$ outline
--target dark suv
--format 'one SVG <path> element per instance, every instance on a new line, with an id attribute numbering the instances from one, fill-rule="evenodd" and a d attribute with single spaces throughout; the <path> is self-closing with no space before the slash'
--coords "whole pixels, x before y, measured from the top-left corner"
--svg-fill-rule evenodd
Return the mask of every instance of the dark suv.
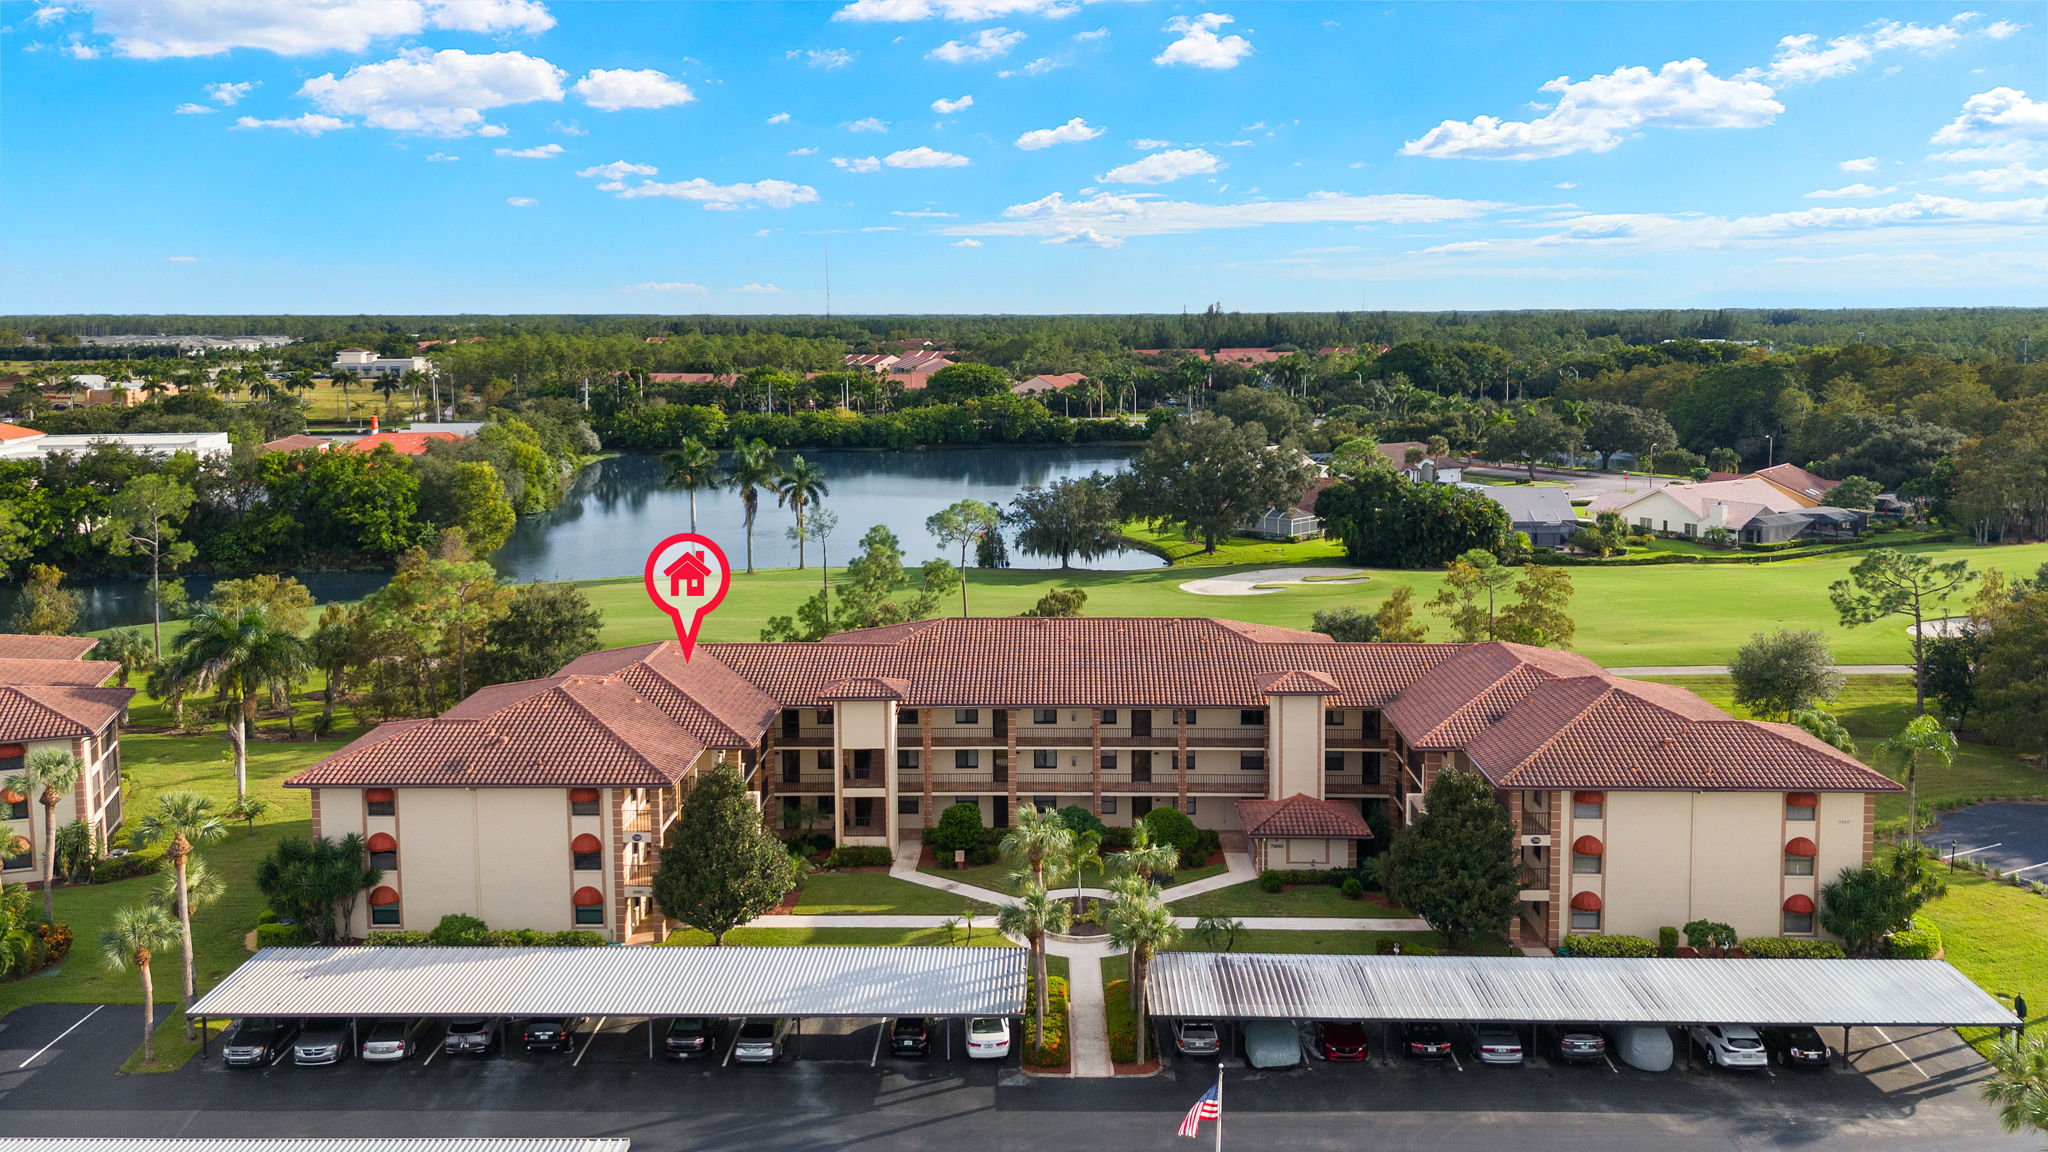
<path id="1" fill-rule="evenodd" d="M 288 1055 L 301 1030 L 300 1022 L 294 1019 L 272 1018 L 249 1018 L 239 1022 L 226 1038 L 223 1047 L 224 1064 L 239 1067 L 275 1065 Z"/>
<path id="2" fill-rule="evenodd" d="M 574 1021 L 562 1018 L 540 1018 L 527 1021 L 522 1030 L 522 1041 L 527 1051 L 563 1051 L 572 1048 L 575 1040 Z"/>
<path id="3" fill-rule="evenodd" d="M 930 1053 L 930 1034 L 929 1021 L 923 1017 L 897 1018 L 890 1029 L 889 1044 L 892 1055 L 923 1057 Z"/>
<path id="4" fill-rule="evenodd" d="M 695 1058 L 707 1055 L 712 1051 L 712 1041 L 715 1031 L 712 1020 L 698 1017 L 680 1017 L 672 1020 L 664 1036 L 664 1051 L 667 1057 L 678 1060 Z"/>
<path id="5" fill-rule="evenodd" d="M 1760 1027 L 1759 1033 L 1769 1053 L 1781 1066 L 1792 1067 L 1827 1068 L 1833 1053 L 1815 1029 L 1809 1026 Z"/>

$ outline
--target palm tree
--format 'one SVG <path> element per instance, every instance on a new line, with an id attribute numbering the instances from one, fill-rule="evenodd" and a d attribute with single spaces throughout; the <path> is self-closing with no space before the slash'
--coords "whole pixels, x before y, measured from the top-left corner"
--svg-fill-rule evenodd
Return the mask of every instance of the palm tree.
<path id="1" fill-rule="evenodd" d="M 383 396 L 388 408 L 393 402 L 394 395 L 404 387 L 399 378 L 391 373 L 386 372 L 378 376 L 372 385 L 373 390 Z"/>
<path id="2" fill-rule="evenodd" d="M 140 382 L 140 389 L 144 394 L 146 399 L 158 401 L 168 392 L 171 386 L 165 375 L 160 371 L 153 369 L 145 369 Z"/>
<path id="3" fill-rule="evenodd" d="M 726 469 L 726 485 L 739 493 L 743 505 L 746 536 L 747 573 L 754 574 L 753 538 L 760 493 L 763 489 L 772 491 L 776 489 L 779 473 L 772 451 L 765 441 L 757 438 L 737 445 L 732 463 Z"/>
<path id="4" fill-rule="evenodd" d="M 330 381 L 341 389 L 343 398 L 342 409 L 342 416 L 344 420 L 348 419 L 350 403 L 349 394 L 349 388 L 357 379 L 354 373 L 345 369 L 333 369 L 330 374 Z"/>
<path id="5" fill-rule="evenodd" d="M 408 370 L 399 377 L 400 383 L 404 384 L 408 390 L 411 406 L 410 411 L 417 414 L 419 393 L 423 385 L 430 385 L 431 379 L 426 372 L 418 370 Z"/>
<path id="6" fill-rule="evenodd" d="M 291 684 L 304 675 L 308 665 L 305 641 L 272 623 L 267 608 L 259 604 L 231 610 L 208 602 L 193 612 L 187 629 L 173 640 L 171 656 L 150 679 L 151 694 L 163 697 L 176 690 L 185 694 L 212 689 L 217 694 L 234 754 L 237 800 L 247 795 L 247 742 L 261 693 L 276 686 Z"/>
<path id="7" fill-rule="evenodd" d="M 290 373 L 282 384 L 295 396 L 311 391 L 315 386 L 315 378 L 313 373 L 305 368 Z"/>
<path id="8" fill-rule="evenodd" d="M 1898 735 L 1879 744 L 1877 750 L 1880 755 L 1896 757 L 1906 768 L 1907 806 L 1906 836 L 1910 841 L 1917 828 L 1918 811 L 1916 800 L 1917 772 L 1922 763 L 1946 769 L 1952 767 L 1957 744 L 1955 737 L 1944 728 L 1939 720 L 1929 715 L 1920 715 L 1912 719 Z"/>
<path id="9" fill-rule="evenodd" d="M 44 811 L 41 835 L 43 846 L 43 890 L 44 920 L 54 922 L 52 894 L 56 840 L 55 811 L 63 796 L 77 784 L 84 772 L 84 763 L 69 751 L 56 748 L 44 748 L 28 756 L 21 771 L 5 779 L 5 789 L 19 796 L 36 799 Z"/>
<path id="10" fill-rule="evenodd" d="M 1986 1102 L 1998 1106 L 2001 1124 L 2009 1133 L 2030 1129 L 2048 1132 L 2048 1040 L 2040 1036 L 2008 1035 L 1993 1046 L 1988 1058 L 1997 1075 L 1982 1085 L 1981 1092 Z"/>
<path id="11" fill-rule="evenodd" d="M 1036 991 L 1036 1009 L 1034 1023 L 1034 1045 L 1040 1049 L 1044 1044 L 1044 1022 L 1049 1009 L 1048 972 L 1045 943 L 1047 933 L 1062 933 L 1071 925 L 1072 911 L 1066 904 L 1051 897 L 1041 884 L 1026 883 L 1020 890 L 1018 903 L 1003 906 L 998 913 L 998 928 L 1006 934 L 1024 937 L 1029 948 Z"/>
<path id="12" fill-rule="evenodd" d="M 1074 883 L 1074 911 L 1077 916 L 1086 911 L 1086 900 L 1083 887 L 1086 869 L 1093 866 L 1099 869 L 1102 834 L 1091 830 L 1072 833 L 1067 846 L 1057 860 L 1060 874 L 1072 876 Z"/>
<path id="13" fill-rule="evenodd" d="M 1153 874 L 1171 872 L 1178 864 L 1178 851 L 1171 845 L 1152 843 L 1148 826 L 1140 820 L 1134 824 L 1131 849 L 1112 854 L 1109 861 L 1111 873 L 1123 881 L 1134 880 L 1142 881 L 1142 887 L 1150 889 Z"/>
<path id="14" fill-rule="evenodd" d="M 1123 886 L 1105 910 L 1104 925 L 1110 945 L 1128 951 L 1131 1004 L 1135 1016 L 1138 1041 L 1137 1059 L 1143 1061 L 1148 1045 L 1146 981 L 1151 960 L 1157 951 L 1169 946 L 1178 939 L 1179 929 L 1171 912 L 1148 885 Z"/>
<path id="15" fill-rule="evenodd" d="M 795 516 L 800 569 L 806 567 L 804 522 L 806 508 L 830 493 L 823 479 L 823 471 L 799 455 L 792 458 L 790 465 L 781 472 L 775 486 L 779 504 L 791 507 Z"/>
<path id="16" fill-rule="evenodd" d="M 678 447 L 663 454 L 662 459 L 667 468 L 665 483 L 670 487 L 683 489 L 688 493 L 690 512 L 690 532 L 697 532 L 697 491 L 719 487 L 721 482 L 718 454 L 705 444 L 690 438 L 684 438 Z"/>
<path id="17" fill-rule="evenodd" d="M 171 864 L 182 961 L 181 1014 L 196 994 L 191 923 L 192 908 L 189 869 L 194 842 L 208 842 L 222 838 L 227 831 L 225 819 L 214 811 L 211 800 L 192 790 L 159 794 L 156 808 L 142 815 L 130 840 L 143 845 L 160 841 L 168 842 L 165 855 Z M 188 1019 L 186 1026 L 186 1040 L 197 1037 Z"/>
<path id="18" fill-rule="evenodd" d="M 1013 817 L 1011 829 L 1000 842 L 999 851 L 1004 861 L 1023 866 L 1020 875 L 1024 887 L 1042 890 L 1046 887 L 1046 867 L 1049 860 L 1057 862 L 1069 848 L 1073 840 L 1073 833 L 1055 811 L 1026 804 Z"/>
<path id="19" fill-rule="evenodd" d="M 142 991 L 143 1051 L 145 1062 L 154 1061 L 153 1030 L 154 1003 L 151 964 L 153 953 L 167 947 L 176 936 L 177 926 L 170 914 L 161 908 L 145 904 L 118 909 L 114 914 L 111 926 L 103 933 L 100 941 L 102 961 L 109 970 L 123 971 L 132 963 L 139 973 Z"/>

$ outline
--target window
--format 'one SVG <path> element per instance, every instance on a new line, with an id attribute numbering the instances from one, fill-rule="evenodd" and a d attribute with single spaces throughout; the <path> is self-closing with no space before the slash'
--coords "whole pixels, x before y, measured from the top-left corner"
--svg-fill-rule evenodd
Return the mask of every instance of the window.
<path id="1" fill-rule="evenodd" d="M 577 871 L 599 871 L 602 867 L 602 851 L 594 852 L 573 852 L 573 868 Z"/>
<path id="2" fill-rule="evenodd" d="M 1810 822 L 1816 820 L 1816 805 L 1812 803 L 1795 803 L 1788 800 L 1786 808 L 1786 817 L 1788 821 Z"/>
<path id="3" fill-rule="evenodd" d="M 1782 930 L 1785 935 L 1811 935 L 1814 931 L 1814 913 L 1797 913 L 1788 911 L 1783 913 Z"/>
<path id="4" fill-rule="evenodd" d="M 390 851 L 372 852 L 368 854 L 370 868 L 387 871 L 396 871 L 398 867 L 398 855 L 395 849 Z"/>
<path id="5" fill-rule="evenodd" d="M 576 816 L 596 816 L 600 814 L 600 794 L 594 789 L 579 789 L 571 791 L 571 815 Z"/>
<path id="6" fill-rule="evenodd" d="M 1600 800 L 1587 801 L 1574 799 L 1573 814 L 1575 818 L 1593 820 L 1603 819 L 1604 807 L 1604 802 Z"/>
<path id="7" fill-rule="evenodd" d="M 1040 749 L 1032 751 L 1032 768 L 1037 769 L 1053 769 L 1058 767 L 1058 754 L 1056 750 L 1048 749 Z"/>
<path id="8" fill-rule="evenodd" d="M 1053 724 L 1058 722 L 1058 709 L 1032 709 L 1032 723 L 1037 724 Z"/>
<path id="9" fill-rule="evenodd" d="M 1266 714 L 1264 709 L 1240 709 L 1239 724 L 1245 726 L 1263 726 L 1266 721 Z"/>
<path id="10" fill-rule="evenodd" d="M 1602 872 L 1602 855 L 1573 852 L 1572 857 L 1572 870 L 1575 874 L 1596 875 Z"/>
<path id="11" fill-rule="evenodd" d="M 1325 774 L 1342 774 L 1346 768 L 1344 752 L 1325 752 Z"/>
<path id="12" fill-rule="evenodd" d="M 781 782 L 788 784 L 799 783 L 801 778 L 801 753 L 793 750 L 785 750 L 780 753 L 781 765 Z"/>
<path id="13" fill-rule="evenodd" d="M 0 869 L 17 869 L 31 867 L 36 857 L 33 848 L 24 837 L 21 842 L 24 846 L 24 850 L 18 855 L 0 856 Z"/>
<path id="14" fill-rule="evenodd" d="M 1113 752 L 1102 752 L 1100 758 L 1100 767 L 1103 772 L 1114 772 L 1117 767 L 1117 754 Z"/>
<path id="15" fill-rule="evenodd" d="M 907 795 L 898 797 L 897 806 L 898 815 L 912 816 L 920 814 L 920 797 L 915 795 Z"/>
<path id="16" fill-rule="evenodd" d="M 387 793 L 371 793 L 366 800 L 366 811 L 369 816 L 395 816 L 395 795 Z"/>
<path id="17" fill-rule="evenodd" d="M 1590 911 L 1572 910 L 1570 916 L 1570 927 L 1573 932 L 1598 932 L 1601 928 L 1602 913 L 1598 910 Z"/>
<path id="18" fill-rule="evenodd" d="M 800 729 L 800 713 L 792 708 L 781 712 L 781 734 L 785 737 L 795 737 L 799 735 Z"/>
<path id="19" fill-rule="evenodd" d="M 1033 806 L 1041 812 L 1053 812 L 1058 808 L 1057 797 L 1051 796 L 1038 796 L 1033 798 Z"/>
<path id="20" fill-rule="evenodd" d="M 385 905 L 374 905 L 370 907 L 369 923 L 373 926 L 396 926 L 402 924 L 401 909 L 401 904 L 394 903 Z"/>
<path id="21" fill-rule="evenodd" d="M 1244 771 L 1263 771 L 1265 767 L 1265 754 L 1261 752 L 1243 752 L 1240 756 L 1240 768 Z"/>
<path id="22" fill-rule="evenodd" d="M 25 820 L 29 818 L 29 801 L 25 798 L 20 800 L 9 802 L 7 809 L 7 819 L 14 820 Z"/>
<path id="23" fill-rule="evenodd" d="M 1193 796 L 1189 796 L 1186 802 L 1185 813 L 1191 816 L 1197 813 L 1198 809 L 1198 799 Z"/>
<path id="24" fill-rule="evenodd" d="M 911 709 L 899 708 L 897 712 L 897 724 L 917 724 L 919 719 L 918 709 Z"/>
<path id="25" fill-rule="evenodd" d="M 834 711 L 829 708 L 816 709 L 816 721 L 819 726 L 830 726 L 833 722 Z"/>
<path id="26" fill-rule="evenodd" d="M 978 750 L 970 749 L 959 749 L 954 751 L 954 768 L 960 770 L 974 770 L 978 768 Z"/>
<path id="27" fill-rule="evenodd" d="M 1101 815 L 1115 815 L 1118 811 L 1118 798 L 1114 796 L 1104 796 L 1101 800 Z"/>
<path id="28" fill-rule="evenodd" d="M 1375 711 L 1366 711 L 1361 714 L 1362 718 L 1362 726 L 1365 736 L 1372 738 L 1379 738 L 1381 734 L 1381 718 L 1379 713 Z"/>
<path id="29" fill-rule="evenodd" d="M 854 779 L 864 780 L 873 778 L 873 771 L 874 749 L 857 749 L 852 751 L 852 775 Z"/>
<path id="30" fill-rule="evenodd" d="M 1117 724 L 1119 714 L 1117 709 L 1106 709 L 1101 711 L 1101 724 L 1105 726 L 1113 726 Z"/>
<path id="31" fill-rule="evenodd" d="M 1326 725 L 1340 727 L 1344 724 L 1344 713 L 1340 710 L 1331 709 L 1326 711 L 1325 720 Z"/>
<path id="32" fill-rule="evenodd" d="M 921 766 L 921 750 L 907 749 L 899 749 L 897 757 L 897 766 L 899 770 L 908 771 L 918 771 Z"/>
<path id="33" fill-rule="evenodd" d="M 835 753 L 831 750 L 825 749 L 817 751 L 817 768 L 821 772 L 830 774 L 835 768 Z"/>
<path id="34" fill-rule="evenodd" d="M 829 794 L 818 796 L 815 801 L 816 810 L 822 815 L 829 816 L 835 812 L 835 798 Z"/>
<path id="35" fill-rule="evenodd" d="M 959 725 L 973 725 L 979 723 L 979 709 L 954 709 L 954 724 Z"/>
<path id="36" fill-rule="evenodd" d="M 604 910 L 602 906 L 577 906 L 574 911 L 574 924 L 581 926 L 601 926 L 605 923 Z"/>
<path id="37" fill-rule="evenodd" d="M 1811 857 L 1807 856 L 1787 854 L 1784 859 L 1784 876 L 1811 876 L 1815 874 L 1815 860 Z"/>
<path id="38" fill-rule="evenodd" d="M 1382 753 L 1375 751 L 1369 751 L 1363 754 L 1363 783 L 1370 785 L 1375 785 L 1381 783 L 1382 765 Z"/>

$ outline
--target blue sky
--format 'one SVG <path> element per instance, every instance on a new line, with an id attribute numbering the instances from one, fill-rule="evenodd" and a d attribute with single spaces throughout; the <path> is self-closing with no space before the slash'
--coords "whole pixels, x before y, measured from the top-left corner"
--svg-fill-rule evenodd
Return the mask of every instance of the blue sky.
<path id="1" fill-rule="evenodd" d="M 1075 0 L 859 0 L 811 4 L 506 0 L 8 0 L 0 5 L 0 146 L 11 229 L 0 245 L 0 310 L 15 312 L 813 312 L 823 310 L 828 252 L 834 312 L 1003 312 L 1347 309 L 2041 304 L 2048 281 L 2048 25 L 2040 4 L 1189 4 Z"/>

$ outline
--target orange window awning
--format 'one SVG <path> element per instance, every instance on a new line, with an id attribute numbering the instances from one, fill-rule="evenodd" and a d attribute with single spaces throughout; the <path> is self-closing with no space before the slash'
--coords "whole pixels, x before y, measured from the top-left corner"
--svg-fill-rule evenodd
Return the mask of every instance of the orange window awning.
<path id="1" fill-rule="evenodd" d="M 586 886 L 576 890 L 572 899 L 575 906 L 584 907 L 601 906 L 604 902 L 603 893 L 597 888 Z"/>
<path id="2" fill-rule="evenodd" d="M 1581 891 L 1572 897 L 1570 905 L 1573 910 L 1580 911 L 1596 912 L 1602 909 L 1603 903 L 1599 895 L 1590 891 Z"/>
<path id="3" fill-rule="evenodd" d="M 1590 835 L 1583 835 L 1574 841 L 1572 851 L 1577 855 L 1599 856 L 1604 854 L 1604 846 L 1598 838 Z"/>
<path id="4" fill-rule="evenodd" d="M 396 890 L 388 886 L 379 886 L 370 893 L 368 900 L 371 905 L 380 907 L 394 905 L 400 903 L 400 895 Z"/>
<path id="5" fill-rule="evenodd" d="M 1814 913 L 1815 905 L 1812 899 L 1804 894 L 1794 894 L 1786 899 L 1783 906 L 1784 910 L 1790 913 L 1806 915 Z"/>
<path id="6" fill-rule="evenodd" d="M 602 843 L 595 835 L 584 833 L 575 837 L 571 844 L 572 852 L 578 854 L 596 853 L 602 851 Z"/>
<path id="7" fill-rule="evenodd" d="M 1817 846 L 1813 840 L 1805 837 L 1795 837 L 1786 844 L 1785 852 L 1789 856 L 1812 858 L 1817 856 Z"/>
<path id="8" fill-rule="evenodd" d="M 372 853 L 389 853 L 398 851 L 398 843 L 392 835 L 380 832 L 372 835 L 367 842 L 367 850 Z"/>
<path id="9" fill-rule="evenodd" d="M 1810 807 L 1817 807 L 1818 799 L 1816 794 L 1810 793 L 1796 792 L 1787 794 L 1786 801 L 1787 806 Z"/>
<path id="10" fill-rule="evenodd" d="M 372 788 L 365 790 L 364 796 L 366 801 L 372 803 L 387 803 L 395 801 L 395 791 L 388 788 Z"/>
<path id="11" fill-rule="evenodd" d="M 1578 791 L 1573 794 L 1574 804 L 1592 804 L 1597 805 L 1604 804 L 1604 793 L 1596 791 Z"/>
<path id="12" fill-rule="evenodd" d="M 586 803 L 597 802 L 600 798 L 600 792 L 596 789 L 584 788 L 570 789 L 570 800 L 575 803 Z"/>

